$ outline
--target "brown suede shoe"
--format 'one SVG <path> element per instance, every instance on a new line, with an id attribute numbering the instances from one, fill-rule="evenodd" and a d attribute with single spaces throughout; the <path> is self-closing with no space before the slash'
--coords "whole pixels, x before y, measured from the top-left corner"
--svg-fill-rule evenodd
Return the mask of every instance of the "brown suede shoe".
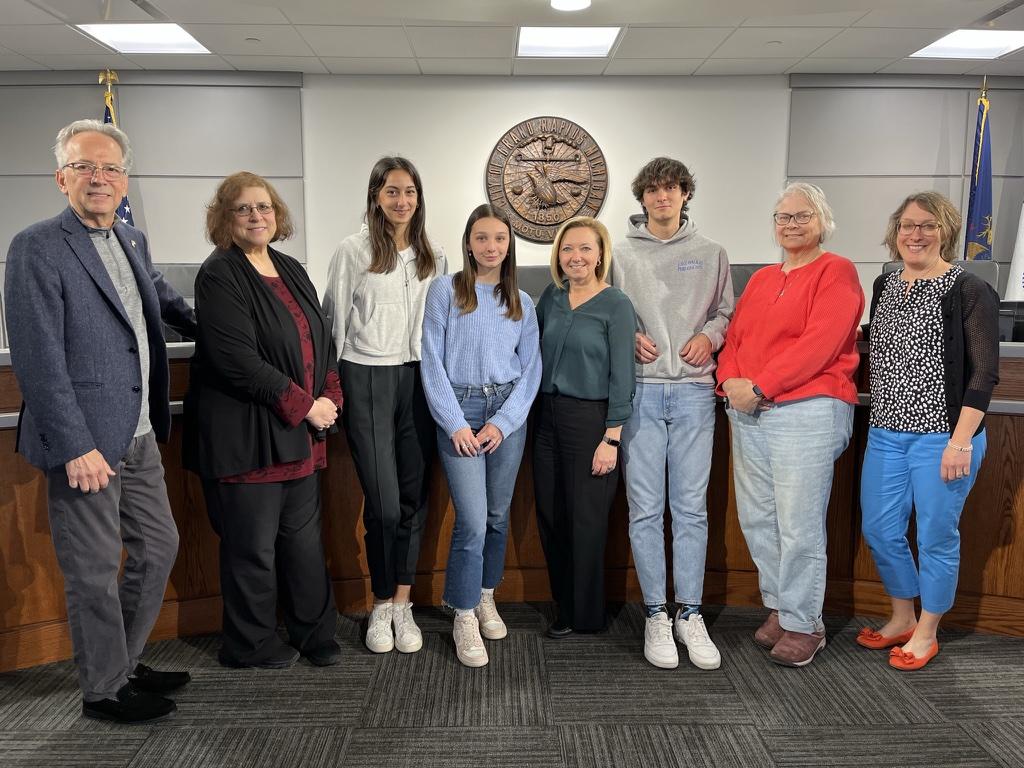
<path id="1" fill-rule="evenodd" d="M 755 642 L 762 647 L 771 650 L 782 637 L 785 631 L 780 627 L 778 611 L 773 610 L 769 614 L 765 621 L 755 632 L 753 637 Z"/>
<path id="2" fill-rule="evenodd" d="M 795 632 L 784 630 L 782 638 L 774 645 L 769 657 L 775 662 L 782 665 L 796 667 L 801 667 L 810 663 L 817 652 L 826 645 L 825 632 L 811 634 Z"/>

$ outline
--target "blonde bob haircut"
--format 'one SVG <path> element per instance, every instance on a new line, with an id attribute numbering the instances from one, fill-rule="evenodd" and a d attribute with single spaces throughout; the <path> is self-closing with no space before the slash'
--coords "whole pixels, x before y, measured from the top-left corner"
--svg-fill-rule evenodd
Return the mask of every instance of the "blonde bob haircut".
<path id="1" fill-rule="evenodd" d="M 558 288 L 564 288 L 563 283 L 566 278 L 559 262 L 559 253 L 565 234 L 570 230 L 583 227 L 592 230 L 597 237 L 598 243 L 600 249 L 599 262 L 595 270 L 595 274 L 598 280 L 603 282 L 610 269 L 612 253 L 611 237 L 606 227 L 595 218 L 587 216 L 578 216 L 566 221 L 558 231 L 552 245 L 550 268 L 553 281 Z"/>
<path id="2" fill-rule="evenodd" d="M 915 204 L 933 216 L 938 224 L 941 233 L 940 256 L 945 262 L 951 262 L 957 259 L 962 216 L 956 206 L 947 198 L 938 192 L 924 191 L 910 194 L 890 217 L 883 244 L 889 248 L 892 261 L 902 261 L 897 245 L 899 223 L 907 207 L 911 204 Z"/>

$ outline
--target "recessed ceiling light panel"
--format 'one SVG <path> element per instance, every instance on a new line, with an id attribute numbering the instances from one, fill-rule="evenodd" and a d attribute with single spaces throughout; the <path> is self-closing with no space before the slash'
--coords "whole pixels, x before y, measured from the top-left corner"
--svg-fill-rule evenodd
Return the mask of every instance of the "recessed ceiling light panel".
<path id="1" fill-rule="evenodd" d="M 178 24 L 164 23 L 152 23 L 150 24 L 90 24 L 76 25 L 85 33 L 121 53 L 206 54 L 211 53 Z"/>
<path id="2" fill-rule="evenodd" d="M 621 27 L 521 27 L 520 31 L 517 55 L 521 57 L 603 57 L 607 56 L 619 34 Z"/>
<path id="3" fill-rule="evenodd" d="M 953 32 L 911 55 L 916 58 L 961 59 L 976 59 L 989 60 L 998 58 L 1024 46 L 1024 31 L 998 30 L 962 29 Z"/>
<path id="4" fill-rule="evenodd" d="M 554 10 L 570 12 L 584 10 L 590 7 L 592 0 L 551 0 L 551 6 Z"/>

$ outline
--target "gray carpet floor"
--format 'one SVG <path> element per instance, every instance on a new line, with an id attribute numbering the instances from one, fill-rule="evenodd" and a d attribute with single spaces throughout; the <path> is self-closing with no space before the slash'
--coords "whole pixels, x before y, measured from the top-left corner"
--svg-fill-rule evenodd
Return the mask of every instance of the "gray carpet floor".
<path id="1" fill-rule="evenodd" d="M 144 661 L 160 669 L 190 669 L 194 681 L 176 696 L 178 713 L 154 725 L 127 727 L 82 718 L 74 668 L 70 661 L 0 675 L 0 766 L 156 768 L 164 767 L 445 768 L 512 766 L 731 768 L 737 766 L 926 766 L 930 768 L 1024 766 L 1024 639 L 948 631 L 940 634 L 941 654 L 921 672 L 905 673 L 888 668 L 885 652 L 864 650 L 853 642 L 863 620 L 828 617 L 828 646 L 807 669 L 779 668 L 750 639 L 764 612 L 746 609 L 705 609 L 706 621 L 724 659 L 719 671 L 701 671 L 688 664 L 683 648 L 678 670 L 658 670 L 642 656 L 642 612 L 638 605 L 616 606 L 607 632 L 552 641 L 541 634 L 552 617 L 550 604 L 500 604 L 510 631 L 506 640 L 488 643 L 490 665 L 473 671 L 455 659 L 450 617 L 435 608 L 414 611 L 426 638 L 420 653 L 371 655 L 362 645 L 364 618 L 342 617 L 337 633 L 345 655 L 339 667 L 315 668 L 303 661 L 286 671 L 226 670 L 216 662 L 217 638 L 209 636 L 154 643 Z"/>

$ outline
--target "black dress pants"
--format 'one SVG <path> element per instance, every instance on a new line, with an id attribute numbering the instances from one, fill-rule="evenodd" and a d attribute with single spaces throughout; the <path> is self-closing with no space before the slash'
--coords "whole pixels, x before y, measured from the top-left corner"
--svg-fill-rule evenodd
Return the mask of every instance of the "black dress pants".
<path id="1" fill-rule="evenodd" d="M 259 483 L 223 483 L 213 479 L 202 481 L 210 521 L 220 540 L 220 569 L 223 604 L 223 654 L 242 664 L 258 664 L 279 649 L 282 643 L 276 632 L 278 595 L 291 645 L 301 652 L 315 650 L 333 640 L 336 631 L 337 611 L 324 554 L 321 523 L 319 473 L 307 477 L 283 482 Z"/>
<path id="2" fill-rule="evenodd" d="M 353 460 L 364 494 L 365 543 L 373 593 L 379 600 L 392 598 L 398 585 L 414 584 L 422 536 L 428 510 L 429 470 L 436 452 L 436 429 L 424 396 L 418 363 L 390 366 L 368 366 L 341 360 L 340 375 L 345 401 L 342 418 Z"/>
<path id="3" fill-rule="evenodd" d="M 557 604 L 560 619 L 579 632 L 600 631 L 606 625 L 604 563 L 608 518 L 619 480 L 619 468 L 605 476 L 594 476 L 591 471 L 594 453 L 606 430 L 607 401 L 591 401 L 556 395 L 541 394 L 533 450 L 534 485 L 540 537 L 548 566 L 552 594 Z"/>

